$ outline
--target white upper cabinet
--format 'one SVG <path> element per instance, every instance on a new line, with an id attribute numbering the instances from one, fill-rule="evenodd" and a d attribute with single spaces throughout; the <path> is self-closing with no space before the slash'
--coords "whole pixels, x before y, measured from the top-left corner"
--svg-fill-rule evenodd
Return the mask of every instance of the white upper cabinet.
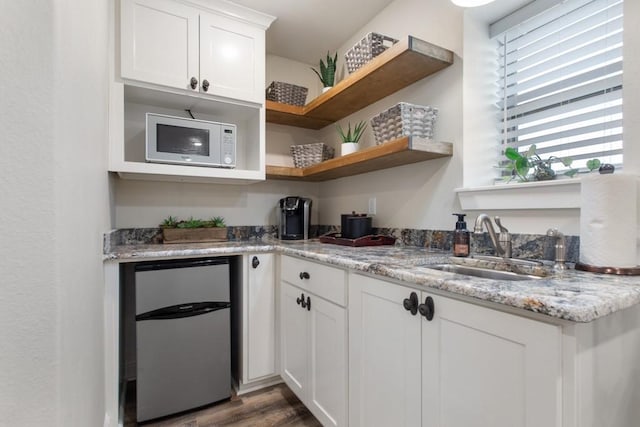
<path id="1" fill-rule="evenodd" d="M 153 180 L 177 182 L 253 183 L 265 180 L 265 119 L 264 102 L 265 72 L 265 32 L 275 18 L 257 11 L 223 0 L 115 0 L 113 4 L 115 22 L 110 36 L 113 48 L 110 59 L 112 65 L 110 92 L 110 138 L 109 171 L 117 173 L 123 179 Z M 146 142 L 146 113 L 164 114 L 180 117 L 189 117 L 187 111 L 200 120 L 234 124 L 237 128 L 236 157 L 235 168 L 224 168 L 147 162 L 145 154 Z"/>
<path id="2" fill-rule="evenodd" d="M 200 8 L 197 4 L 192 5 L 170 0 L 123 0 L 121 4 L 121 75 L 123 79 L 193 92 L 261 104 L 264 102 L 265 68 L 265 30 L 269 23 L 251 23 L 245 19 L 236 19 L 222 11 L 214 12 Z"/>
<path id="3" fill-rule="evenodd" d="M 264 31 L 253 26 L 212 14 L 201 14 L 200 21 L 200 88 L 216 95 L 264 104 L 265 94 L 264 88 L 265 82 L 265 38 Z"/>
<path id="4" fill-rule="evenodd" d="M 169 0 L 123 0 L 121 12 L 121 74 L 123 78 L 182 89 L 192 90 L 190 86 L 190 77 L 199 78 L 199 13 L 197 9 Z"/>

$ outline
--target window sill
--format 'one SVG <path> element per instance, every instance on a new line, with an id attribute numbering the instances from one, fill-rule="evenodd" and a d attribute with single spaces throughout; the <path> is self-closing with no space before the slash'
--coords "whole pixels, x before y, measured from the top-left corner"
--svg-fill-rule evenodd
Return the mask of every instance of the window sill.
<path id="1" fill-rule="evenodd" d="M 513 210 L 536 209 L 576 209 L 580 207 L 580 179 L 574 178 L 553 181 L 504 184 L 500 184 L 489 186 L 455 189 L 463 210 Z"/>

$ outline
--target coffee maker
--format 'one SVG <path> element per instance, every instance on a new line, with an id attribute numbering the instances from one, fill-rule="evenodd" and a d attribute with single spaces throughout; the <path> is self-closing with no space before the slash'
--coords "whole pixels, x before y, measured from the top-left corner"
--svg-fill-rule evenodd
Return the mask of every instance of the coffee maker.
<path id="1" fill-rule="evenodd" d="M 309 234 L 311 211 L 311 199 L 295 196 L 288 196 L 279 200 L 277 207 L 278 227 L 278 237 L 282 240 L 305 240 L 309 238 Z"/>

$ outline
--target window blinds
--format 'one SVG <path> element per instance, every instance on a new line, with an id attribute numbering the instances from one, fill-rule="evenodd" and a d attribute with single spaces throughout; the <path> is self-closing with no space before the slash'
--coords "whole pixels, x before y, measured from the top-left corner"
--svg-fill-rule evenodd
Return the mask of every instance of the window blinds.
<path id="1" fill-rule="evenodd" d="M 510 146 L 524 152 L 534 143 L 543 160 L 550 156 L 573 158 L 572 168 L 584 168 L 587 160 L 598 157 L 603 163 L 622 165 L 622 92 L 623 0 L 569 0 L 556 5 L 513 27 L 496 37 L 498 48 L 498 98 L 501 151 Z M 566 169 L 561 163 L 554 163 L 554 170 Z"/>

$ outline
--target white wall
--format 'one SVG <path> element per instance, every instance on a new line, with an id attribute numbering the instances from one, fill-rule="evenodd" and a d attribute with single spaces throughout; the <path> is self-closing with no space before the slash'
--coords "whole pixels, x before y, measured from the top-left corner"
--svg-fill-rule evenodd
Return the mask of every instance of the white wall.
<path id="1" fill-rule="evenodd" d="M 51 18 L 53 7 L 49 2 L 27 3 L 4 0 L 1 5 L 0 24 L 0 121 L 3 127 L 0 161 L 0 186 L 2 211 L 0 257 L 2 284 L 0 291 L 0 335 L 3 349 L 0 353 L 0 419 L 12 425 L 46 425 L 57 418 L 58 323 L 57 285 L 53 280 L 56 268 L 53 252 L 55 248 L 55 207 L 52 195 L 54 191 L 52 159 L 55 151 L 53 121 L 54 102 L 52 85 L 43 83 L 37 88 L 27 82 L 42 82 L 53 74 L 53 22 Z M 26 311 L 25 307 L 32 307 L 34 311 Z"/>
<path id="2" fill-rule="evenodd" d="M 55 281 L 58 287 L 59 369 L 59 426 L 102 425 L 104 418 L 105 408 L 103 312 L 104 286 L 102 259 L 102 234 L 112 226 L 109 214 L 109 189 L 107 168 L 108 100 L 108 1 L 104 0 L 87 2 L 83 0 L 55 1 L 54 87 L 55 109 L 54 169 L 56 225 L 55 259 L 56 267 Z"/>
<path id="3" fill-rule="evenodd" d="M 0 158 L 3 219 L 0 226 L 3 238 L 0 251 L 2 283 L 0 294 L 0 324 L 3 349 L 0 353 L 0 424 L 22 426 L 75 426 L 102 425 L 104 416 L 103 343 L 103 288 L 101 246 L 101 233 L 110 226 L 106 166 L 106 81 L 107 35 L 106 2 L 69 1 L 2 2 L 0 22 L 0 81 L 1 91 L 0 114 L 3 131 L 2 154 Z"/>
<path id="4" fill-rule="evenodd" d="M 624 167 L 626 172 L 640 174 L 640 95 L 640 82 L 638 78 L 640 74 L 640 28 L 637 24 L 637 18 L 640 14 L 640 1 L 628 0 L 624 2 L 624 64 L 623 89 L 624 99 L 623 106 L 624 128 Z"/>
<path id="5" fill-rule="evenodd" d="M 442 229 L 452 229 L 456 221 L 450 214 L 460 209 L 453 189 L 462 185 L 462 124 L 460 114 L 462 107 L 462 9 L 440 0 L 396 0 L 364 27 L 356 31 L 351 39 L 347 40 L 339 50 L 339 58 L 370 30 L 400 39 L 411 35 L 453 51 L 455 56 L 453 65 L 357 112 L 339 122 L 343 126 L 370 118 L 401 101 L 422 105 L 430 105 L 439 108 L 439 115 L 435 127 L 434 140 L 453 142 L 455 154 L 451 158 L 428 161 L 323 183 L 320 188 L 322 209 L 319 221 L 324 224 L 339 224 L 339 214 L 354 210 L 367 212 L 369 198 L 376 198 L 377 212 L 373 226 Z M 339 151 L 339 140 L 335 126 L 328 126 L 321 131 L 324 140 L 331 141 Z M 361 149 L 375 144 L 370 124 L 360 143 Z"/>
<path id="6" fill-rule="evenodd" d="M 312 212 L 312 224 L 318 223 L 318 184 L 286 181 L 270 181 L 249 185 L 228 185 L 154 182 L 144 181 L 129 181 L 117 179 L 116 183 L 115 210 L 117 228 L 140 227 L 157 227 L 169 214 L 183 219 L 191 217 L 204 219 L 219 215 L 225 218 L 227 225 L 259 225 L 276 224 L 275 207 L 278 200 L 287 195 L 310 197 L 313 201 Z"/>

